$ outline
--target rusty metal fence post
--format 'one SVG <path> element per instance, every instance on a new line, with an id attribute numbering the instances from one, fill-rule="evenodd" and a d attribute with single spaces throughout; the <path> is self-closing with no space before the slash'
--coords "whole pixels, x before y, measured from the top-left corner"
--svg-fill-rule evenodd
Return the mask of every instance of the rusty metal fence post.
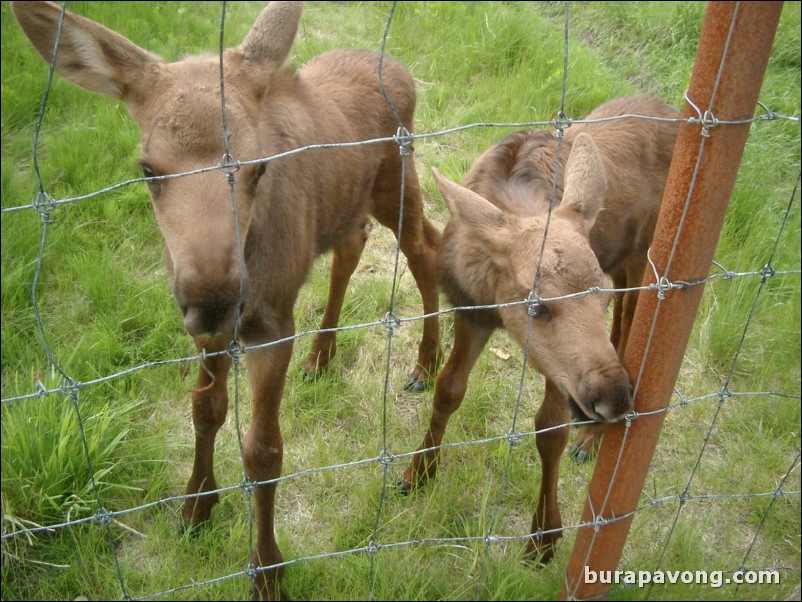
<path id="1" fill-rule="evenodd" d="M 703 285 L 675 288 L 670 283 L 699 281 L 708 275 L 750 126 L 726 122 L 752 119 L 782 8 L 783 2 L 709 2 L 687 96 L 685 118 L 700 117 L 697 123 L 683 123 L 680 129 L 650 255 L 654 269 L 647 267 L 643 285 L 658 284 L 656 292 L 641 292 L 624 360 L 633 381 L 637 414 L 658 411 L 612 427 L 605 435 L 592 479 L 580 526 L 566 570 L 562 599 L 581 599 L 606 596 L 610 585 L 597 579 L 585 580 L 586 572 L 616 571 L 655 449 L 665 415 L 664 411 L 670 400 L 703 291 Z"/>

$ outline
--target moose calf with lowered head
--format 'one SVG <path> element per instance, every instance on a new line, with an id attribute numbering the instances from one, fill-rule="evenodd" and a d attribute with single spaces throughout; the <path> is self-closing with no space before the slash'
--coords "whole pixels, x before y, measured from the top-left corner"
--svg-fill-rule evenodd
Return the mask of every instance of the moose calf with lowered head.
<path id="1" fill-rule="evenodd" d="M 422 296 L 425 314 L 436 314 L 438 307 L 436 256 L 441 234 L 424 218 L 419 185 L 412 160 L 404 161 L 396 142 L 305 151 L 267 162 L 258 160 L 310 145 L 361 141 L 392 136 L 401 125 L 411 130 L 416 97 L 413 81 L 404 68 L 389 58 L 383 58 L 382 81 L 400 124 L 380 88 L 378 53 L 342 49 L 320 55 L 294 74 L 283 67 L 294 40 L 302 10 L 301 2 L 273 2 L 262 12 L 241 44 L 223 53 L 225 109 L 229 146 L 225 146 L 219 56 L 200 56 L 169 63 L 102 25 L 66 11 L 54 66 L 61 75 L 88 90 L 122 100 L 141 131 L 140 164 L 147 181 L 155 217 L 166 243 L 166 260 L 187 331 L 193 336 L 198 351 L 213 354 L 206 358 L 191 399 L 195 432 L 195 459 L 181 516 L 189 527 L 207 521 L 218 496 L 213 472 L 214 439 L 228 411 L 227 379 L 232 363 L 232 334 L 236 331 L 247 346 L 268 343 L 294 335 L 293 305 L 316 256 L 333 248 L 330 290 L 320 329 L 336 328 L 348 281 L 356 267 L 366 241 L 370 215 L 395 232 L 401 219 L 401 246 Z M 243 443 L 247 475 L 255 483 L 279 477 L 283 456 L 278 410 L 293 345 L 291 341 L 246 350 L 253 400 L 253 421 Z M 282 562 L 273 527 L 276 483 L 255 487 L 256 541 L 251 560 L 261 570 L 256 580 L 256 596 L 275 598 L 283 569 L 269 567 Z M 39 53 L 50 62 L 62 9 L 49 2 L 13 2 L 13 13 Z M 407 385 L 418 388 L 435 371 L 439 349 L 438 318 L 426 318 L 416 366 Z M 304 368 L 311 375 L 323 369 L 335 352 L 334 333 L 317 334 Z M 225 168 L 170 179 L 161 177 L 220 164 Z"/>
<path id="2" fill-rule="evenodd" d="M 404 491 L 415 488 L 436 474 L 438 452 L 447 423 L 464 398 L 470 373 L 494 330 L 503 327 L 525 350 L 528 363 L 545 376 L 545 396 L 535 418 L 537 447 L 542 463 L 541 485 L 526 554 L 548 562 L 562 526 L 557 500 L 558 468 L 569 432 L 560 426 L 573 418 L 604 423 L 615 422 L 632 409 L 629 377 L 621 363 L 638 291 L 630 291 L 615 300 L 612 335 L 608 335 L 605 319 L 610 294 L 594 291 L 606 288 L 605 272 L 611 275 L 616 289 L 640 286 L 677 133 L 679 113 L 655 98 L 640 96 L 610 101 L 587 117 L 588 123 L 571 125 L 561 146 L 555 136 L 544 131 L 514 132 L 483 153 L 469 170 L 462 187 L 434 171 L 435 179 L 452 215 L 443 233 L 440 261 L 440 283 L 454 306 L 466 307 L 502 304 L 529 299 L 530 303 L 455 312 L 453 349 L 436 381 L 430 425 L 422 444 L 399 484 Z M 655 117 L 660 120 L 606 120 L 631 114 Z"/>

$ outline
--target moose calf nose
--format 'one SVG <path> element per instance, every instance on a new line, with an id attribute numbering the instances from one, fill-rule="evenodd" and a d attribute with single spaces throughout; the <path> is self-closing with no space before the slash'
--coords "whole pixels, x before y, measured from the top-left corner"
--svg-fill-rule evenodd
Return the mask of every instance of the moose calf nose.
<path id="1" fill-rule="evenodd" d="M 236 305 L 225 307 L 210 307 L 194 306 L 182 307 L 184 314 L 184 325 L 187 332 L 193 336 L 208 336 L 220 333 L 233 333 L 234 325 L 236 317 Z"/>
<path id="2" fill-rule="evenodd" d="M 619 383 L 606 399 L 597 408 L 597 412 L 608 421 L 613 422 L 618 420 L 633 410 L 633 403 L 629 378 L 626 373 L 622 370 L 623 377 Z"/>
<path id="3" fill-rule="evenodd" d="M 616 399 L 605 398 L 593 406 L 596 413 L 607 422 L 615 422 L 631 411 L 632 405 L 628 390 L 625 396 L 621 396 Z"/>
<path id="4" fill-rule="evenodd" d="M 594 412 L 597 416 L 606 422 L 615 422 L 633 410 L 630 381 L 625 370 L 620 366 L 613 370 L 603 370 L 590 373 L 582 380 L 582 389 L 586 394 L 585 400 L 593 400 L 591 404 Z"/>

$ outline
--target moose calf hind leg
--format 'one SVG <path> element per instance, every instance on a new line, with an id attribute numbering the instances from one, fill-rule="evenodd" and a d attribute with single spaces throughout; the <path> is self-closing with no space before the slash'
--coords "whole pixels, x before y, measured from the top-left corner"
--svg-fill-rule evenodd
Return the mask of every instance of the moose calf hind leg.
<path id="1" fill-rule="evenodd" d="M 441 240 L 441 234 L 425 216 L 418 178 L 413 161 L 407 161 L 404 173 L 404 194 L 403 215 L 401 215 L 400 192 L 401 188 L 400 165 L 392 165 L 378 175 L 373 192 L 374 204 L 373 216 L 399 238 L 399 218 L 401 218 L 399 246 L 406 259 L 422 298 L 424 314 L 429 315 L 423 322 L 423 334 L 419 345 L 417 362 L 405 385 L 406 390 L 422 391 L 435 376 L 441 356 L 438 310 L 439 306 L 439 295 L 437 255 Z"/>
<path id="2" fill-rule="evenodd" d="M 330 272 L 330 282 L 326 307 L 320 326 L 321 331 L 337 328 L 345 296 L 350 279 L 359 262 L 372 226 L 370 219 L 366 218 L 360 227 L 354 230 L 347 240 L 333 250 L 332 260 Z M 311 348 L 304 365 L 304 372 L 307 379 L 312 379 L 322 373 L 336 353 L 336 332 L 332 330 L 328 332 L 319 332 L 314 336 Z"/>
<path id="3" fill-rule="evenodd" d="M 406 249 L 402 240 L 402 250 L 408 258 L 410 269 L 422 296 L 424 314 L 437 314 L 439 308 L 439 290 L 437 268 L 437 250 L 440 244 L 440 233 L 422 214 L 417 237 L 418 244 Z M 421 392 L 434 379 L 442 357 L 442 350 L 440 345 L 439 318 L 434 315 L 424 319 L 423 335 L 419 344 L 417 363 L 405 386 L 406 390 Z"/>

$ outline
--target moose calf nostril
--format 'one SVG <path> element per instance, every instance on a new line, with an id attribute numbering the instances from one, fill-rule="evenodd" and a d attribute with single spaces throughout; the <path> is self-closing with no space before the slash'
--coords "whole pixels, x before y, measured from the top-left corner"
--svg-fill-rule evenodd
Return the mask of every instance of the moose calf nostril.
<path id="1" fill-rule="evenodd" d="M 597 400 L 593 405 L 593 409 L 596 414 L 604 420 L 608 422 L 613 422 L 620 419 L 632 410 L 633 406 L 631 397 L 628 386 L 615 393 L 611 393 Z"/>
<path id="2" fill-rule="evenodd" d="M 235 323 L 238 317 L 236 305 L 213 306 L 195 305 L 191 305 L 186 308 L 184 319 L 184 325 L 187 332 L 194 336 L 212 335 L 222 333 L 232 333 L 234 328 Z"/>
<path id="3" fill-rule="evenodd" d="M 594 407 L 595 412 L 606 421 L 609 422 L 615 421 L 619 416 L 614 404 L 607 400 L 605 400 L 596 404 Z"/>
<path id="4" fill-rule="evenodd" d="M 197 336 L 205 334 L 209 334 L 207 326 L 204 321 L 202 313 L 197 307 L 187 307 L 182 309 L 184 313 L 184 325 L 186 330 L 190 335 Z"/>

